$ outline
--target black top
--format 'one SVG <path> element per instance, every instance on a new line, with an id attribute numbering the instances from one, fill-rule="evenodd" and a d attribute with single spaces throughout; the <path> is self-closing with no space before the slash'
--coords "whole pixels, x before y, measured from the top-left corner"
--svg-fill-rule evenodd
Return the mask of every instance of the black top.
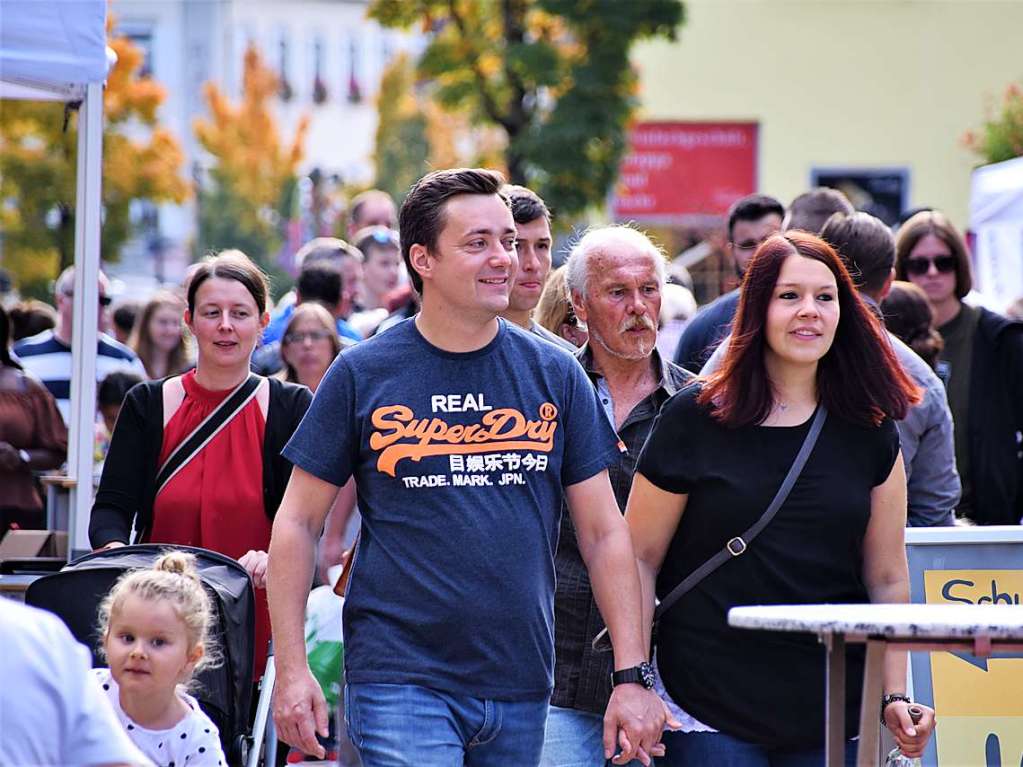
<path id="1" fill-rule="evenodd" d="M 1018 525 L 1023 515 L 1023 456 L 1018 435 L 1023 432 L 1023 322 L 1009 320 L 982 307 L 973 344 L 969 386 L 968 450 L 972 487 L 971 519 L 979 525 Z"/>
<path id="2" fill-rule="evenodd" d="M 555 558 L 557 576 L 554 607 L 555 623 L 555 684 L 551 703 L 556 706 L 603 714 L 611 693 L 610 676 L 613 670 L 613 653 L 593 650 L 592 640 L 605 626 L 594 598 L 587 569 L 579 550 L 575 529 L 567 509 L 563 509 L 558 546 Z M 634 407 L 616 433 L 627 449 L 607 470 L 619 510 L 624 513 L 638 456 L 660 407 L 673 394 L 692 380 L 693 376 L 681 368 L 665 360 L 654 349 L 651 362 L 660 373 L 659 386 Z M 577 357 L 595 388 L 602 377 L 595 367 L 590 347 L 587 343 L 577 353 Z"/>
<path id="3" fill-rule="evenodd" d="M 719 297 L 711 303 L 703 307 L 686 327 L 679 339 L 673 362 L 698 375 L 721 342 L 731 331 L 734 318 L 737 311 L 740 295 L 738 288 Z"/>
<path id="4" fill-rule="evenodd" d="M 137 384 L 127 394 L 115 427 L 89 523 L 90 542 L 95 548 L 113 541 L 128 543 L 133 521 L 138 533 L 151 527 L 157 467 L 163 436 L 163 379 Z M 263 448 L 263 492 L 265 511 L 272 519 L 278 508 L 291 473 L 292 464 L 281 456 L 281 451 L 299 424 L 312 399 L 311 392 L 305 387 L 270 378 L 269 402 Z"/>
<path id="5" fill-rule="evenodd" d="M 668 692 L 682 708 L 705 724 L 744 740 L 770 747 L 809 747 L 822 745 L 824 729 L 825 653 L 815 636 L 729 628 L 726 617 L 731 606 L 762 604 L 863 603 L 870 601 L 862 577 L 862 544 L 870 514 L 870 491 L 888 477 L 900 450 L 897 430 L 889 419 L 875 429 L 852 424 L 831 413 L 788 500 L 746 553 L 724 564 L 683 597 L 660 619 L 657 649 L 658 664 Z M 688 496 L 688 501 L 657 578 L 657 596 L 663 599 L 680 581 L 764 514 L 809 431 L 810 420 L 799 426 L 725 428 L 697 403 L 698 384 L 680 391 L 663 406 L 639 459 L 637 471 L 663 490 Z M 861 692 L 863 648 L 850 649 L 847 676 L 847 738 L 856 735 Z"/>

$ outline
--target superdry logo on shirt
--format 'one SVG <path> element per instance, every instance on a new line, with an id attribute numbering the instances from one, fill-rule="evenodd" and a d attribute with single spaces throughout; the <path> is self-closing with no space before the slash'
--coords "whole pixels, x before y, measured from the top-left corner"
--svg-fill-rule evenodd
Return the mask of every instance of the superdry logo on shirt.
<path id="1" fill-rule="evenodd" d="M 485 403 L 483 394 L 435 395 L 431 400 L 432 417 L 417 417 L 412 409 L 404 405 L 389 405 L 376 408 L 370 417 L 374 430 L 369 439 L 370 448 L 379 452 L 377 470 L 395 478 L 397 463 L 407 458 L 417 462 L 427 456 L 469 456 L 512 451 L 534 451 L 548 453 L 552 451 L 557 424 L 558 409 L 550 402 L 541 403 L 534 420 L 515 408 L 495 408 Z M 449 423 L 436 413 L 483 412 L 477 423 Z"/>

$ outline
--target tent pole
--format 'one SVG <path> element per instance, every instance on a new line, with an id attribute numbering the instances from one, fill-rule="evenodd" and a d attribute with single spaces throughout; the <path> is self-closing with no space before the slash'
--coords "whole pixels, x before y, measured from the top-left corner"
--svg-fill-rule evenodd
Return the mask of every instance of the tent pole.
<path id="1" fill-rule="evenodd" d="M 78 117 L 77 177 L 76 208 L 74 306 L 72 353 L 71 404 L 69 431 L 68 476 L 74 481 L 70 493 L 69 516 L 69 558 L 91 548 L 88 539 L 88 525 L 93 493 L 93 451 L 96 404 L 96 361 L 98 313 L 98 275 L 100 264 L 100 236 L 103 106 L 103 83 L 89 83 Z"/>

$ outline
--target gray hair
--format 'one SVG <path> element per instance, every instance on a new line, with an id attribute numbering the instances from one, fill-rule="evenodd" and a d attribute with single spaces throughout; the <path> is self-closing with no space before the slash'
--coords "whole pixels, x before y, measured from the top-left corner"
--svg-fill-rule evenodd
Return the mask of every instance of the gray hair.
<path id="1" fill-rule="evenodd" d="M 587 286 L 589 275 L 589 261 L 592 255 L 611 250 L 617 245 L 623 245 L 635 248 L 652 256 L 654 261 L 659 283 L 664 285 L 666 277 L 666 264 L 663 250 L 652 242 L 644 233 L 628 225 L 611 225 L 590 229 L 574 244 L 566 261 L 566 285 L 570 295 L 577 292 L 585 299 L 587 292 Z"/>
<path id="2" fill-rule="evenodd" d="M 54 283 L 54 294 L 60 294 L 71 295 L 74 289 L 75 265 L 70 265 L 62 271 Z M 103 272 L 99 271 L 97 275 L 99 286 L 107 292 L 109 291 L 109 280 Z"/>

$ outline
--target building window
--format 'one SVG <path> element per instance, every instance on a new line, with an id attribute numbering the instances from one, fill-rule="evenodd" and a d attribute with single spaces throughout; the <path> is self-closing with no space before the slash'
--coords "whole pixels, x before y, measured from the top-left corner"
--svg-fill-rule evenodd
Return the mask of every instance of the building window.
<path id="1" fill-rule="evenodd" d="M 285 102 L 290 101 L 294 94 L 289 78 L 289 73 L 290 53 L 288 35 L 286 30 L 281 30 L 279 37 L 278 48 L 278 95 Z"/>
<path id="2" fill-rule="evenodd" d="M 898 224 L 902 215 L 908 209 L 910 174 L 908 168 L 858 168 L 833 167 L 829 168 L 812 168 L 811 173 L 811 187 L 823 186 L 837 189 L 845 194 L 856 209 L 874 215 L 890 226 Z"/>

